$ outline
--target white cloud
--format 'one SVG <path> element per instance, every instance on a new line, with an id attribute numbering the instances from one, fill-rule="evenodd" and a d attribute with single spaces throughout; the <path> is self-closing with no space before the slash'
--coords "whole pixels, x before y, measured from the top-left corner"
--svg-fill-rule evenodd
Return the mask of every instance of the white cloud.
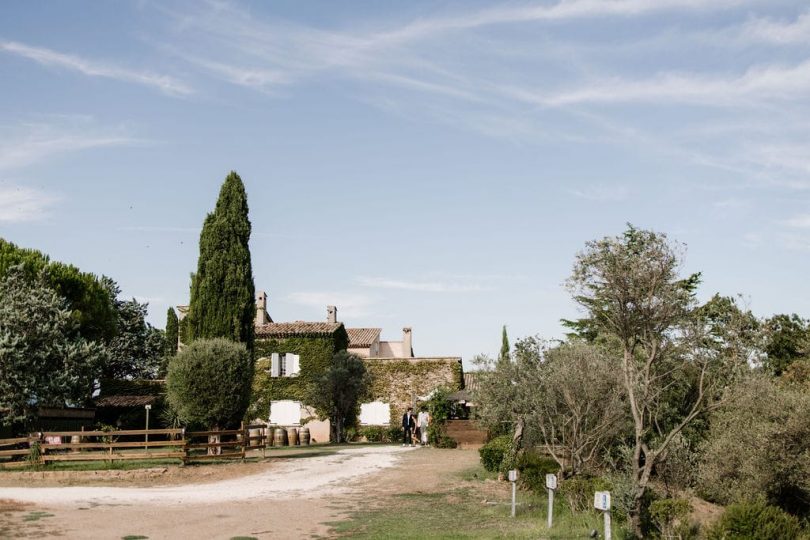
<path id="1" fill-rule="evenodd" d="M 691 73 L 663 73 L 651 78 L 634 80 L 617 77 L 609 79 L 589 82 L 577 88 L 555 93 L 532 90 L 525 88 L 503 86 L 502 91 L 513 98 L 538 105 L 556 107 L 583 104 L 617 103 L 686 103 L 726 107 L 745 104 L 754 104 L 763 100 L 801 98 L 810 92 L 810 59 L 795 65 L 763 65 L 751 67 L 739 75 L 713 76 Z"/>
<path id="2" fill-rule="evenodd" d="M 801 214 L 793 217 L 789 219 L 782 221 L 781 223 L 789 227 L 795 228 L 799 228 L 803 229 L 810 228 L 810 214 Z"/>
<path id="3" fill-rule="evenodd" d="M 58 201 L 57 197 L 40 190 L 18 186 L 0 186 L 0 222 L 12 223 L 36 221 L 46 217 L 50 208 Z"/>
<path id="4" fill-rule="evenodd" d="M 310 292 L 299 292 L 293 293 L 287 296 L 287 300 L 293 303 L 312 308 L 314 313 L 320 309 L 322 316 L 316 320 L 326 320 L 326 306 L 331 305 L 337 306 L 339 320 L 343 317 L 366 317 L 373 314 L 373 309 L 376 299 L 367 295 L 342 292 L 309 291 Z"/>
<path id="5" fill-rule="evenodd" d="M 487 290 L 479 284 L 469 283 L 450 283 L 435 281 L 414 281 L 384 278 L 380 277 L 362 277 L 357 280 L 362 286 L 373 288 L 394 289 L 422 292 L 455 293 L 475 292 Z"/>
<path id="6" fill-rule="evenodd" d="M 626 186 L 618 185 L 607 185 L 599 184 L 597 185 L 591 185 L 576 189 L 571 190 L 570 193 L 580 198 L 593 201 L 602 202 L 618 202 L 626 200 L 629 195 L 629 191 Z"/>
<path id="7" fill-rule="evenodd" d="M 169 95 L 180 96 L 191 94 L 193 90 L 184 83 L 171 76 L 158 74 L 147 71 L 140 71 L 102 63 L 77 56 L 63 53 L 46 48 L 32 46 L 12 41 L 0 42 L 0 50 L 26 58 L 46 66 L 54 66 L 78 72 L 88 76 L 106 78 L 153 87 Z"/>
<path id="8" fill-rule="evenodd" d="M 12 129 L 0 129 L 0 170 L 16 169 L 33 164 L 56 155 L 94 148 L 129 145 L 141 142 L 129 136 L 121 129 L 110 130 L 101 129 L 89 120 L 69 122 L 22 124 Z"/>
<path id="9" fill-rule="evenodd" d="M 810 11 L 806 11 L 798 16 L 794 21 L 784 21 L 762 18 L 751 19 L 741 28 L 741 37 L 747 41 L 760 42 L 766 42 L 778 44 L 810 43 Z"/>

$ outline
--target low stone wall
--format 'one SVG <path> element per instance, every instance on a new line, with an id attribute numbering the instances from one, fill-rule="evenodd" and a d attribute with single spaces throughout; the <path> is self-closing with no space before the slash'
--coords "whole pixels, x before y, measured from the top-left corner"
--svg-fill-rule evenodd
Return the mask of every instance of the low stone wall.
<path id="1" fill-rule="evenodd" d="M 391 427 L 399 426 L 401 417 L 409 406 L 413 404 L 417 397 L 427 395 L 437 388 L 444 387 L 454 391 L 462 388 L 463 376 L 461 357 L 435 357 L 433 358 L 363 358 L 364 362 L 373 379 L 371 401 L 377 400 L 391 404 Z"/>

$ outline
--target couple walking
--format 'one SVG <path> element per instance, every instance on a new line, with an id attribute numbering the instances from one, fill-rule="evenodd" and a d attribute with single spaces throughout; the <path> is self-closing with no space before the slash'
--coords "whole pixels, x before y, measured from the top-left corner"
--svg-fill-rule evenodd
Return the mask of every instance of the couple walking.
<path id="1" fill-rule="evenodd" d="M 423 405 L 416 419 L 413 414 L 413 408 L 409 406 L 402 418 L 403 438 L 403 446 L 410 444 L 410 446 L 415 446 L 414 439 L 418 438 L 423 446 L 428 446 L 428 429 L 430 421 L 430 416 L 425 407 Z"/>

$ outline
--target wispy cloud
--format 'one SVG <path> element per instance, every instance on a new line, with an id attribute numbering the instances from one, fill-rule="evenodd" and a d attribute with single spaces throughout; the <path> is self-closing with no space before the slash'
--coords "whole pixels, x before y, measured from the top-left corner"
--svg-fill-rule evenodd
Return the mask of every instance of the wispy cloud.
<path id="1" fill-rule="evenodd" d="M 810 229 L 810 214 L 801 214 L 780 222 L 784 225 L 794 228 L 806 229 Z"/>
<path id="2" fill-rule="evenodd" d="M 171 76 L 159 74 L 148 71 L 142 71 L 108 64 L 65 53 L 42 47 L 37 47 L 14 41 L 1 41 L 0 50 L 12 54 L 32 60 L 42 65 L 61 68 L 77 72 L 88 76 L 105 78 L 152 87 L 161 91 L 166 94 L 176 96 L 184 96 L 193 93 L 192 88 L 183 82 Z"/>
<path id="3" fill-rule="evenodd" d="M 394 279 L 379 277 L 361 277 L 357 280 L 360 285 L 371 288 L 394 289 L 421 292 L 452 293 L 477 292 L 487 290 L 485 287 L 475 283 L 465 283 L 430 281 L 417 281 Z"/>
<path id="4" fill-rule="evenodd" d="M 58 197 L 40 190 L 19 186 L 0 185 L 0 222 L 10 223 L 29 222 L 44 219 L 53 205 L 58 201 Z"/>
<path id="5" fill-rule="evenodd" d="M 597 184 L 570 190 L 571 194 L 577 197 L 588 200 L 600 202 L 618 202 L 626 200 L 629 195 L 629 191 L 627 187 L 622 185 L 613 185 Z"/>
<path id="6" fill-rule="evenodd" d="M 325 320 L 326 316 L 326 305 L 335 305 L 338 309 L 338 317 L 366 317 L 373 314 L 373 308 L 377 300 L 370 296 L 362 294 L 355 294 L 343 292 L 307 291 L 293 293 L 287 296 L 287 300 L 292 303 L 308 307 L 313 313 L 320 309 L 322 317 L 317 320 Z"/>
<path id="7" fill-rule="evenodd" d="M 810 43 L 810 11 L 804 11 L 793 21 L 777 20 L 766 18 L 754 18 L 748 21 L 741 29 L 741 37 L 750 42 L 766 42 L 778 44 Z"/>
<path id="8" fill-rule="evenodd" d="M 62 119 L 53 122 L 27 123 L 12 127 L 0 127 L 0 170 L 16 169 L 33 164 L 56 155 L 94 148 L 143 144 L 144 141 L 130 137 L 123 128 L 108 129 L 100 127 L 90 120 L 73 118 L 67 122 Z"/>

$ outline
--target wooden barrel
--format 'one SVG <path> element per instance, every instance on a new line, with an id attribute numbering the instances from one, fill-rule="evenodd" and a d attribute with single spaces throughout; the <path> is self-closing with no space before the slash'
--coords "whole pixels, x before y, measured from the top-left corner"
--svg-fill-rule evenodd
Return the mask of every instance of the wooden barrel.
<path id="1" fill-rule="evenodd" d="M 248 430 L 250 440 L 248 446 L 253 447 L 260 446 L 262 441 L 257 437 L 261 437 L 261 429 L 259 428 L 254 429 L 252 428 Z"/>
<path id="2" fill-rule="evenodd" d="M 310 444 L 310 435 L 309 428 L 305 427 L 301 427 L 299 430 L 299 435 L 300 445 L 304 446 Z"/>
<path id="3" fill-rule="evenodd" d="M 287 429 L 287 437 L 289 446 L 297 446 L 299 443 L 298 431 L 295 427 L 291 427 Z"/>
<path id="4" fill-rule="evenodd" d="M 73 435 L 70 440 L 70 444 L 78 444 L 82 442 L 82 437 L 78 435 Z M 81 452 L 79 448 L 75 448 L 71 450 L 75 453 L 77 452 Z"/>
<path id="5" fill-rule="evenodd" d="M 287 442 L 287 431 L 283 428 L 276 428 L 274 431 L 274 435 L 273 446 L 277 447 L 286 446 Z"/>

